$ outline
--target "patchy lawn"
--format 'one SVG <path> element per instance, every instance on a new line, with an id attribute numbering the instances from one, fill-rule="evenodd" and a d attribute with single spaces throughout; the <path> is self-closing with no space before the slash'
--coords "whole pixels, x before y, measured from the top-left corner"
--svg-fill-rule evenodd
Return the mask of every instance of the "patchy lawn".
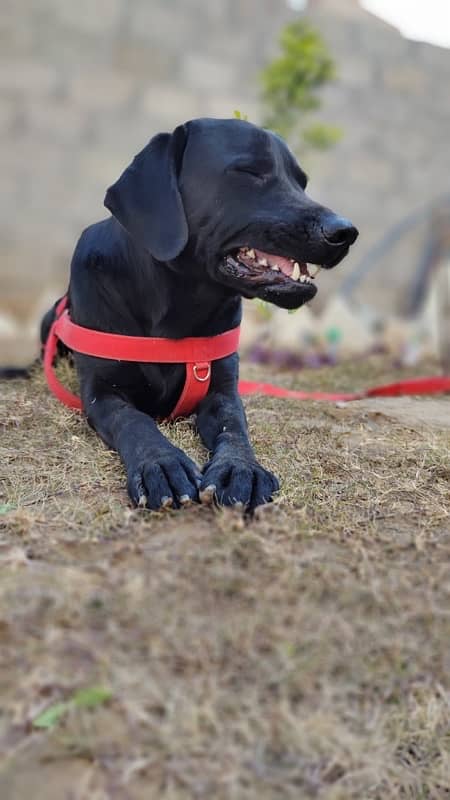
<path id="1" fill-rule="evenodd" d="M 38 372 L 30 382 L 14 381 L 0 386 L 0 793 L 2 800 L 78 800 L 116 798 L 123 800 L 270 800 L 274 799 L 373 800 L 444 798 L 450 796 L 450 399 L 363 401 L 338 409 L 334 405 L 256 398 L 246 400 L 250 429 L 259 459 L 282 478 L 279 500 L 247 525 L 237 513 L 200 508 L 157 514 L 128 508 L 121 465 L 116 455 L 108 452 L 79 416 L 67 411 L 49 396 Z M 317 372 L 263 376 L 291 387 L 354 389 L 395 377 L 375 360 Z M 188 422 L 183 420 L 168 430 L 170 437 L 201 462 L 206 457 Z M 246 377 L 262 377 L 257 368 L 246 368 Z"/>

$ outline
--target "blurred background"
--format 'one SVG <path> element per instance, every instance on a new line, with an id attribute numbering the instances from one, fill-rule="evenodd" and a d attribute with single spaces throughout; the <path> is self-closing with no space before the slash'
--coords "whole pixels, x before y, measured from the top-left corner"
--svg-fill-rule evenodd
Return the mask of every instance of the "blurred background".
<path id="1" fill-rule="evenodd" d="M 303 111 L 312 127 L 301 136 L 302 108 L 286 129 L 289 142 L 310 178 L 309 194 L 349 218 L 360 228 L 360 239 L 347 260 L 333 272 L 318 276 L 319 293 L 313 302 L 293 315 L 256 304 L 247 304 L 243 346 L 249 358 L 290 366 L 315 365 L 378 350 L 406 364 L 431 353 L 450 363 L 450 148 L 450 14 L 447 0 L 424 3 L 343 0 L 41 0 L 2 0 L 0 27 L 0 205 L 0 364 L 25 365 L 37 355 L 37 328 L 40 316 L 67 287 L 70 257 L 82 228 L 108 214 L 102 204 L 105 191 L 153 134 L 196 116 L 231 117 L 236 109 L 256 124 L 283 114 L 270 94 L 270 78 L 286 65 L 295 72 L 295 54 L 309 43 L 305 31 L 313 31 L 330 68 L 312 86 L 314 100 Z M 279 37 L 288 29 L 299 35 L 289 55 Z M 307 27 L 299 30 L 285 27 L 299 22 Z"/>

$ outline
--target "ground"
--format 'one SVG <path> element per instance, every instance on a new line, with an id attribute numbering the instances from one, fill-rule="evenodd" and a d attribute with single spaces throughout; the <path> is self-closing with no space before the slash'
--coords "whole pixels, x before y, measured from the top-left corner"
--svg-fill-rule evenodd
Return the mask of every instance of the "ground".
<path id="1" fill-rule="evenodd" d="M 279 499 L 247 523 L 238 513 L 199 508 L 156 514 L 129 508 L 122 468 L 116 455 L 107 451 L 81 417 L 60 406 L 46 391 L 38 371 L 31 381 L 11 381 L 0 388 L 0 795 L 3 800 L 157 800 L 286 800 L 374 800 L 442 798 L 450 797 L 450 568 L 450 398 L 364 401 L 344 406 L 253 397 L 245 400 L 251 433 L 259 459 L 282 478 Z M 375 359 L 333 369 L 263 377 L 294 388 L 358 388 L 399 376 Z M 188 420 L 167 429 L 170 436 L 200 462 L 206 458 Z M 262 377 L 255 368 L 246 367 L 245 377 Z"/>

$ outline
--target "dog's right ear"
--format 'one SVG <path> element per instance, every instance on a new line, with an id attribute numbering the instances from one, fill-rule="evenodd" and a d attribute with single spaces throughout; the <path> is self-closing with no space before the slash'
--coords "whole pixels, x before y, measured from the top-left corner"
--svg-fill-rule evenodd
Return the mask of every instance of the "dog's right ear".
<path id="1" fill-rule="evenodd" d="M 157 259 L 161 261 L 171 260 L 180 254 L 186 245 L 188 238 L 188 227 L 178 186 L 178 177 L 187 137 L 186 126 L 182 125 L 176 128 L 172 134 L 162 133 L 153 137 L 147 145 L 134 159 L 115 184 L 107 190 L 104 203 L 113 215 L 135 240 L 142 245 Z"/>

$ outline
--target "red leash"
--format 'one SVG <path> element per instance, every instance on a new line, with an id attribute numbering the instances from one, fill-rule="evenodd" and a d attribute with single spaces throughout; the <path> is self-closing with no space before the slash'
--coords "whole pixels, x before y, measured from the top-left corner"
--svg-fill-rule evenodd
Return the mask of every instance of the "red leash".
<path id="1" fill-rule="evenodd" d="M 193 412 L 208 393 L 211 375 L 211 362 L 237 352 L 239 340 L 239 327 L 213 337 L 193 337 L 176 340 L 154 337 L 127 336 L 102 332 L 77 325 L 71 321 L 67 308 L 67 297 L 63 297 L 56 309 L 56 315 L 44 348 L 44 370 L 49 387 L 58 399 L 71 409 L 82 410 L 81 400 L 60 383 L 54 370 L 58 339 L 74 351 L 100 358 L 147 363 L 186 363 L 186 379 L 181 395 L 169 419 L 188 415 Z M 351 401 L 365 398 L 407 395 L 427 395 L 450 392 L 450 376 L 434 376 L 423 378 L 412 379 L 374 387 L 357 393 L 331 393 L 315 391 L 309 392 L 290 390 L 268 383 L 239 381 L 239 391 L 241 395 L 262 394 L 276 397 L 302 400 L 337 401 Z"/>
<path id="2" fill-rule="evenodd" d="M 373 397 L 390 397 L 406 395 L 429 395 L 450 392 L 450 376 L 432 376 L 423 378 L 411 379 L 374 387 L 356 393 L 332 393 L 316 391 L 306 392 L 286 389 L 272 384 L 243 381 L 239 381 L 239 391 L 241 395 L 248 395 L 259 393 L 271 396 L 291 399 L 339 402 L 346 402 Z"/>

